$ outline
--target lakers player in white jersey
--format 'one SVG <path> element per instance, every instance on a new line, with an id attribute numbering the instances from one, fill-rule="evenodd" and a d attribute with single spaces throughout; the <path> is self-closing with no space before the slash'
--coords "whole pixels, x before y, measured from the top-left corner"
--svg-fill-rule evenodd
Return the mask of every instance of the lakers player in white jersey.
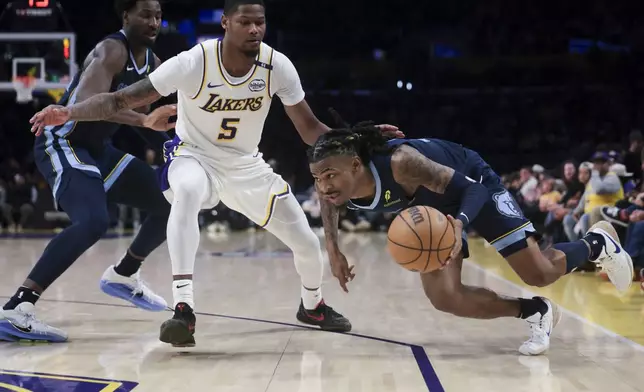
<path id="1" fill-rule="evenodd" d="M 317 119 L 304 99 L 305 95 L 296 69 L 287 57 L 262 42 L 266 27 L 263 1 L 259 0 L 226 0 L 222 22 L 226 33 L 224 39 L 207 41 L 166 61 L 145 80 L 113 94 L 100 94 L 79 104 L 66 107 L 48 107 L 33 117 L 34 129 L 70 120 L 87 121 L 107 118 L 118 111 L 151 103 L 174 92 L 178 92 L 178 115 L 175 139 L 166 144 L 166 164 L 161 178 L 165 193 L 172 204 L 167 233 L 168 243 L 173 270 L 174 318 L 162 324 L 160 340 L 179 346 L 193 345 L 195 324 L 192 275 L 199 241 L 198 214 L 200 209 L 211 208 L 221 202 L 242 213 L 285 243 L 294 253 L 295 265 L 302 281 L 300 307 L 296 318 L 302 322 L 335 331 L 350 331 L 350 321 L 324 303 L 321 291 L 323 264 L 319 241 L 308 225 L 304 213 L 284 180 L 272 171 L 257 149 L 272 98 L 278 97 L 303 140 L 310 145 L 330 129 Z M 382 126 L 383 132 L 401 134 L 394 126 Z"/>

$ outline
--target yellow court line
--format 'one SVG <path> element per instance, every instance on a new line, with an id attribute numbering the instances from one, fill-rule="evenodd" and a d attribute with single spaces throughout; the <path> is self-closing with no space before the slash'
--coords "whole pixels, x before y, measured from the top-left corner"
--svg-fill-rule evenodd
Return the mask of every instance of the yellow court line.
<path id="1" fill-rule="evenodd" d="M 12 375 L 26 377 L 31 377 L 45 379 L 51 379 L 65 381 L 72 381 L 89 383 L 98 384 L 103 384 L 107 387 L 101 391 L 113 391 L 119 388 L 123 384 L 120 382 L 95 380 L 89 379 L 77 378 L 79 377 L 66 376 L 46 375 L 34 373 L 27 373 L 7 371 L 1 370 L 0 374 Z"/>
<path id="2" fill-rule="evenodd" d="M 13 385 L 0 382 L 0 389 L 5 389 L 10 391 L 19 392 L 32 392 L 30 390 L 16 386 Z"/>
<path id="3" fill-rule="evenodd" d="M 625 295 L 621 296 L 610 282 L 603 281 L 593 273 L 584 273 L 576 272 L 563 277 L 553 284 L 542 288 L 528 286 L 521 280 L 502 257 L 490 246 L 484 246 L 484 241 L 477 239 L 470 239 L 469 244 L 472 257 L 469 261 L 475 268 L 479 268 L 491 275 L 512 285 L 532 293 L 549 298 L 564 309 L 570 314 L 589 325 L 594 325 L 607 334 L 612 334 L 626 341 L 639 350 L 644 350 L 644 335 L 641 331 L 641 327 L 644 323 L 644 295 L 640 294 L 639 284 L 635 283 Z M 488 282 L 483 282 L 480 286 Z"/>

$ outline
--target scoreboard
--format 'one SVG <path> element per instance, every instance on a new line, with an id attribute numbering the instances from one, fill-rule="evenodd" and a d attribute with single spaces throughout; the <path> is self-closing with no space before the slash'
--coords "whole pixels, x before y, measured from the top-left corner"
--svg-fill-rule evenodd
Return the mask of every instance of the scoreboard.
<path id="1" fill-rule="evenodd" d="M 58 4 L 56 0 L 15 0 L 10 2 L 9 6 L 9 10 L 11 17 L 11 31 L 18 32 L 50 32 L 57 31 L 59 24 Z"/>

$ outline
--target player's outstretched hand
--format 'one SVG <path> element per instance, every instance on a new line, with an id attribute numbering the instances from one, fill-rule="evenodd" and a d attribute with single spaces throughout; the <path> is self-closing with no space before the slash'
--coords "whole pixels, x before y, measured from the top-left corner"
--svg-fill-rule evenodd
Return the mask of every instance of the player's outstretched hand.
<path id="1" fill-rule="evenodd" d="M 396 126 L 388 124 L 381 124 L 376 126 L 381 129 L 382 133 L 386 136 L 392 138 L 404 138 L 405 134 Z"/>
<path id="2" fill-rule="evenodd" d="M 170 122 L 169 118 L 177 114 L 177 105 L 165 105 L 156 109 L 147 115 L 143 123 L 143 127 L 149 128 L 156 131 L 161 131 L 165 132 L 175 127 L 176 122 Z"/>
<path id="3" fill-rule="evenodd" d="M 455 259 L 461 254 L 462 248 L 462 241 L 463 223 L 461 220 L 455 219 L 450 215 L 447 215 L 447 218 L 452 225 L 454 229 L 455 240 L 453 248 L 445 264 L 446 267 L 451 261 Z"/>
<path id="4" fill-rule="evenodd" d="M 353 280 L 356 274 L 352 272 L 355 266 L 349 266 L 348 262 L 346 258 L 343 253 L 339 252 L 329 253 L 329 257 L 332 271 L 333 275 L 337 278 L 341 287 L 344 291 L 348 293 L 347 283 Z"/>
<path id="5" fill-rule="evenodd" d="M 69 121 L 70 116 L 70 112 L 68 108 L 60 105 L 49 105 L 34 115 L 29 121 L 32 125 L 31 132 L 36 134 L 36 136 L 41 135 L 46 126 L 52 126 L 61 125 Z"/>

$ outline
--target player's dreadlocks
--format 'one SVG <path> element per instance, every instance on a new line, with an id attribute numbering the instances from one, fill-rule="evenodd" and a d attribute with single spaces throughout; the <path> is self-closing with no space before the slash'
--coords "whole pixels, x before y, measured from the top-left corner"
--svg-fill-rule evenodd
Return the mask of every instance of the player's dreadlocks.
<path id="1" fill-rule="evenodd" d="M 384 153 L 390 150 L 387 143 L 388 139 L 373 122 L 361 122 L 352 126 L 343 121 L 335 110 L 329 109 L 338 124 L 343 127 L 333 129 L 319 137 L 315 144 L 310 147 L 308 151 L 308 157 L 309 163 L 314 163 L 324 159 L 330 156 L 344 155 L 353 156 L 358 156 L 364 164 L 369 163 L 374 153 Z"/>
<path id="2" fill-rule="evenodd" d="M 224 14 L 228 16 L 236 12 L 239 6 L 244 5 L 260 5 L 265 8 L 264 0 L 226 0 L 224 6 Z"/>

